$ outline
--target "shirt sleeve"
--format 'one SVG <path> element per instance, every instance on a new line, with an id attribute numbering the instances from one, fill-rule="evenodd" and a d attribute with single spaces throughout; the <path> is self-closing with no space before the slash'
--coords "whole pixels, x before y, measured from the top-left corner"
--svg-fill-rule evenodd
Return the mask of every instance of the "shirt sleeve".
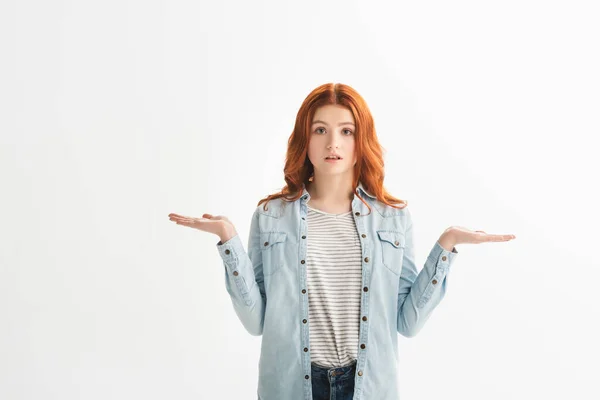
<path id="1" fill-rule="evenodd" d="M 411 212 L 407 209 L 407 221 L 405 233 L 405 244 L 401 274 L 399 281 L 398 300 L 397 331 L 405 337 L 413 337 L 420 331 L 434 309 L 444 297 L 446 290 L 448 272 L 458 253 L 454 247 L 452 251 L 446 250 L 436 241 L 427 258 L 423 267 L 419 273 L 417 269 L 414 250 L 413 226 Z"/>
<path id="2" fill-rule="evenodd" d="M 259 214 L 255 211 L 252 217 L 250 228 L 247 253 L 244 248 L 238 234 L 222 244 L 220 240 L 216 245 L 218 251 L 223 261 L 225 278 L 225 287 L 231 298 L 235 312 L 247 331 L 254 336 L 258 336 L 262 334 L 266 301 L 262 265 L 262 255 L 259 242 L 260 234 L 258 218 Z"/>

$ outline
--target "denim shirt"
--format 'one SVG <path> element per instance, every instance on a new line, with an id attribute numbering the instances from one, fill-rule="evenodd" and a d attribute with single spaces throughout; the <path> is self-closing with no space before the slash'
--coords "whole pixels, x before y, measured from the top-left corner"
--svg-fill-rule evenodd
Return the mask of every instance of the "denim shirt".
<path id="1" fill-rule="evenodd" d="M 253 335 L 262 335 L 257 395 L 262 400 L 312 400 L 309 306 L 308 300 L 306 259 L 307 251 L 307 202 L 311 197 L 304 186 L 302 196 L 291 203 L 280 198 L 269 201 L 266 212 L 262 204 L 256 208 L 251 220 L 247 253 L 238 235 L 216 245 L 225 267 L 225 286 L 231 298 L 235 312 L 246 330 Z M 397 341 L 398 333 L 406 337 L 413 337 L 419 332 L 445 294 L 448 271 L 457 254 L 456 249 L 448 251 L 435 242 L 420 272 L 416 268 L 413 241 L 413 226 L 409 208 L 396 209 L 379 201 L 359 183 L 358 192 L 371 208 L 371 212 L 355 193 L 352 203 L 352 210 L 362 249 L 362 280 L 359 342 L 355 378 L 354 400 L 398 400 L 397 368 L 398 354 Z"/>

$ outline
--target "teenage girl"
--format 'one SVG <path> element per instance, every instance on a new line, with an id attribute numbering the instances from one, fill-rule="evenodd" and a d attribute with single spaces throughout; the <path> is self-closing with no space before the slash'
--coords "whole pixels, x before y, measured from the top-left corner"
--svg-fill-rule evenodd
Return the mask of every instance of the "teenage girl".
<path id="1" fill-rule="evenodd" d="M 465 243 L 504 242 L 516 238 L 510 234 L 490 234 L 457 226 L 446 228 L 433 246 L 420 272 L 415 266 L 412 217 L 405 201 L 391 196 L 383 187 L 384 163 L 372 116 L 363 98 L 348 85 L 330 83 L 318 87 L 307 96 L 298 113 L 294 129 L 289 139 L 284 174 L 286 184 L 280 192 L 268 196 L 259 202 L 251 220 L 250 235 L 246 252 L 233 224 L 227 217 L 204 214 L 199 219 L 170 213 L 169 218 L 177 224 L 216 234 L 221 240 L 215 245 L 223 261 L 226 287 L 239 319 L 250 334 L 262 336 L 257 399 L 269 400 L 332 399 L 394 400 L 398 399 L 397 368 L 397 333 L 411 338 L 419 331 L 446 292 L 448 272 L 457 254 L 456 245 Z M 451 183 L 441 178 L 437 185 L 441 198 Z"/>

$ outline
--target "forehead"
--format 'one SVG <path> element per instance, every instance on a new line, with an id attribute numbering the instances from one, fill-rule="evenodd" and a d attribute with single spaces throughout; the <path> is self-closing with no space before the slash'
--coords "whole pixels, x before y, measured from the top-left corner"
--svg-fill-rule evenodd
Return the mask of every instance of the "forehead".
<path id="1" fill-rule="evenodd" d="M 328 123 L 350 122 L 355 123 L 354 118 L 351 111 L 347 108 L 339 105 L 327 105 L 321 107 L 317 109 L 313 117 L 313 122 L 319 120 Z"/>

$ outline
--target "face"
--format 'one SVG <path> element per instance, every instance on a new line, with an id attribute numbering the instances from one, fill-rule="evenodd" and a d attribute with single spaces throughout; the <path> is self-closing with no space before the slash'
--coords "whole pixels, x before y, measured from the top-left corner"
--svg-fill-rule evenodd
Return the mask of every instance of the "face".
<path id="1" fill-rule="evenodd" d="M 312 122 L 310 139 L 308 147 L 308 158 L 314 167 L 315 173 L 320 175 L 353 174 L 353 166 L 356 164 L 355 144 L 355 122 L 352 113 L 347 108 L 337 105 L 326 105 L 318 109 L 315 114 Z M 326 160 L 326 157 L 332 153 L 335 153 L 341 157 L 341 160 L 333 161 Z"/>

